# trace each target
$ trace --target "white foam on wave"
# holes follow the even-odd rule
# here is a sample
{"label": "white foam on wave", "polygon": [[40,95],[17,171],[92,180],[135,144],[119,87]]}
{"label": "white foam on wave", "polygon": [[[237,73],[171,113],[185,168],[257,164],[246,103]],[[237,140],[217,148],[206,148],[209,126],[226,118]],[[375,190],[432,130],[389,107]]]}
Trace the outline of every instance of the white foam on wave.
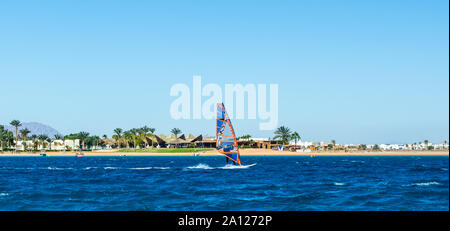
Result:
{"label": "white foam on wave", "polygon": [[85,167],[84,170],[86,170],[95,169],[99,167]]}
{"label": "white foam on wave", "polygon": [[248,168],[256,165],[256,163],[249,165],[235,165],[229,164],[222,167],[218,167],[221,169],[246,169]]}
{"label": "white foam on wave", "polygon": [[208,166],[210,165],[199,163],[201,164],[199,164],[195,166],[191,166],[185,168],[187,169],[213,169],[215,168]]}
{"label": "white foam on wave", "polygon": [[336,182],[332,183],[337,186],[342,186],[346,185],[346,183]]}
{"label": "white foam on wave", "polygon": [[257,163],[252,164],[248,165],[236,165],[228,164],[222,167],[212,167],[206,164],[204,164],[200,163],[200,164],[193,166],[186,167],[185,169],[205,169],[209,170],[214,169],[246,169],[256,165]]}
{"label": "white foam on wave", "polygon": [[435,185],[439,185],[440,183],[434,181],[432,182],[428,182],[414,183],[411,185],[420,186],[424,186]]}
{"label": "white foam on wave", "polygon": [[153,167],[153,169],[170,169],[170,167]]}
{"label": "white foam on wave", "polygon": [[5,197],[10,195],[7,193],[0,193],[0,197]]}
{"label": "white foam on wave", "polygon": [[[2,167],[2,169],[18,170],[33,170],[37,168],[28,168],[30,167],[26,168],[20,167],[16,168],[8,167]],[[42,169],[41,167],[40,169]],[[46,169],[45,167],[44,169]]]}
{"label": "white foam on wave", "polygon": [[[152,166],[145,167],[141,167],[127,168],[115,167],[109,166],[105,166],[107,167],[103,167],[103,169],[108,170],[124,169],[135,170],[142,170],[159,169],[170,169],[170,167],[150,167]],[[86,168],[82,168],[85,170],[95,169],[99,167],[84,167]]]}
{"label": "white foam on wave", "polygon": [[118,169],[118,167],[112,167],[108,166],[103,168],[106,170],[111,170]]}
{"label": "white foam on wave", "polygon": [[48,167],[45,169],[52,170],[70,170],[74,168],[64,168],[52,167]]}
{"label": "white foam on wave", "polygon": [[170,167],[137,167],[133,168],[129,168],[127,169],[136,170],[142,170],[157,169],[170,169]]}
{"label": "white foam on wave", "polygon": [[154,168],[152,167],[137,167],[135,168],[129,168],[127,169],[136,170],[146,170]]}

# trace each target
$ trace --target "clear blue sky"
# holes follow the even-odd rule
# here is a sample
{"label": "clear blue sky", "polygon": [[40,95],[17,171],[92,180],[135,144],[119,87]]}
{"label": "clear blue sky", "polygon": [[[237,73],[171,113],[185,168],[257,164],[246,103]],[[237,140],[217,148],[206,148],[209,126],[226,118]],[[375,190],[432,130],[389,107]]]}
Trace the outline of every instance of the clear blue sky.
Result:
{"label": "clear blue sky", "polygon": [[[146,125],[157,128],[157,133],[168,133],[171,128],[178,127],[186,133],[214,135],[215,120],[171,120],[168,107],[174,98],[169,96],[169,88],[176,83],[192,84],[192,75],[202,75],[204,83],[215,83],[222,86],[226,83],[279,83],[279,125],[285,125],[299,132],[305,140],[326,141],[334,139],[339,143],[399,143],[421,141],[441,142],[449,137],[449,1],[286,1],[281,4],[277,1],[23,1],[0,1],[0,124],[6,124],[13,119],[29,122],[36,121],[50,125],[63,133],[86,131],[96,135],[111,134],[116,126],[126,129]],[[259,131],[257,121],[238,120],[234,122],[238,135],[249,134],[255,137],[273,137],[272,131]]]}

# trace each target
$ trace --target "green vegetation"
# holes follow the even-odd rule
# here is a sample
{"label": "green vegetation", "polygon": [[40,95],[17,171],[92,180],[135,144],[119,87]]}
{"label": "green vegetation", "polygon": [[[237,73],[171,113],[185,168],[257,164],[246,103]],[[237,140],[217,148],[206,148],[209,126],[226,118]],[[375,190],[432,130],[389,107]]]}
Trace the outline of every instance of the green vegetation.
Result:
{"label": "green vegetation", "polygon": [[15,127],[16,134],[15,132],[16,139],[15,137],[15,145],[17,145],[18,141],[18,137],[19,133],[18,131],[18,127],[22,126],[21,122],[18,120],[14,120],[10,122],[10,126],[11,125]]}
{"label": "green vegetation", "polygon": [[202,148],[204,149],[198,148],[161,148],[157,149],[132,149],[134,150],[126,149],[120,149],[119,152],[131,152],[150,153],[187,153],[192,152],[209,151],[213,149],[211,148]]}
{"label": "green vegetation", "polygon": [[379,151],[380,149],[378,144],[375,144],[372,149],[373,150]]}
{"label": "green vegetation", "polygon": [[358,146],[358,150],[366,150],[367,149],[367,145],[365,144],[361,144]]}
{"label": "green vegetation", "polygon": [[291,139],[292,140],[296,141],[295,142],[295,146],[297,146],[297,141],[301,139],[300,135],[296,132],[294,132],[293,134],[292,132]]}
{"label": "green vegetation", "polygon": [[274,139],[279,139],[279,141],[283,144],[288,144],[290,139],[291,139],[292,134],[291,130],[288,127],[282,126],[278,128],[277,129],[274,133],[275,134]]}
{"label": "green vegetation", "polygon": [[123,129],[119,128],[114,129],[114,135],[111,137],[115,140],[115,144],[114,144],[116,148],[122,148],[124,145],[128,150],[132,146],[135,150],[139,149],[141,147],[154,146],[154,145],[151,141],[151,139],[154,135],[154,131],[155,133],[156,129],[150,127],[144,126],[140,128],[133,128],[129,130],[125,131]]}
{"label": "green vegetation", "polygon": [[181,134],[181,130],[178,128],[173,128],[171,131],[171,133],[178,137],[178,134]]}
{"label": "green vegetation", "polygon": [[250,141],[251,137],[252,136],[248,134],[243,136],[242,136],[237,139],[241,140],[245,140]]}
{"label": "green vegetation", "polygon": [[28,134],[32,132],[28,129],[26,128],[22,129],[18,132],[21,134],[21,135],[24,141],[28,140],[27,139]]}
{"label": "green vegetation", "polygon": [[5,130],[3,125],[0,125],[0,143],[1,149],[2,151],[6,151],[10,150],[9,147],[10,147],[12,142],[13,142],[13,134],[11,131]]}

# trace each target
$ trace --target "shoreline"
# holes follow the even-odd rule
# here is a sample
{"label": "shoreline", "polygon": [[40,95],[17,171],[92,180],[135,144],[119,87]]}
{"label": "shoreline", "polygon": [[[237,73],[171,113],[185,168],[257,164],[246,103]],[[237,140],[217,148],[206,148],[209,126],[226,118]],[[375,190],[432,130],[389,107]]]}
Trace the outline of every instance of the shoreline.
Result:
{"label": "shoreline", "polygon": [[[318,157],[323,156],[445,156],[449,157],[449,151],[403,151],[369,152],[315,152],[307,153],[284,151],[279,151],[263,149],[242,149],[240,155],[243,156],[310,156]],[[123,152],[117,152],[113,150],[106,151],[83,152],[85,157],[118,156],[127,156],[125,157],[136,156],[162,157],[179,156],[194,156],[194,153],[169,153]],[[0,157],[40,157],[40,153],[0,153]],[[46,156],[65,157],[63,156],[71,157],[75,157],[75,152],[46,152]],[[199,156],[216,156],[223,155],[214,150],[213,150],[211,151],[199,152]]]}

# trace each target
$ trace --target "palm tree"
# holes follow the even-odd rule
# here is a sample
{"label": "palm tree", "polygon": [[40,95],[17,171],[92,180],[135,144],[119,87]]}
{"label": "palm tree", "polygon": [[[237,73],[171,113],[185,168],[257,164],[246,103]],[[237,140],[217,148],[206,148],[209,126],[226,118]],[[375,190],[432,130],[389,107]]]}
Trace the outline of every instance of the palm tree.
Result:
{"label": "palm tree", "polygon": [[251,135],[247,134],[248,135],[241,136],[239,139],[250,141]]}
{"label": "palm tree", "polygon": [[38,146],[38,136],[34,134],[30,137],[33,142],[33,146],[34,150],[36,150]]}
{"label": "palm tree", "polygon": [[25,128],[23,129],[22,129],[19,131],[22,136],[23,140],[26,141],[27,139],[27,135],[32,132],[28,129],[26,128]]}
{"label": "palm tree", "polygon": [[47,141],[48,137],[49,139],[48,135],[42,134],[38,136],[39,143],[42,145],[42,149],[45,149],[45,141]]}
{"label": "palm tree", "polygon": [[300,135],[296,132],[295,132],[291,135],[291,139],[295,141],[295,146],[297,146],[297,141],[301,139]]}
{"label": "palm tree", "polygon": [[[252,136],[248,134],[243,136],[242,136],[237,139],[241,140],[245,140],[249,143],[248,144],[250,148],[252,146],[254,142],[252,142],[250,141],[251,137]],[[246,147],[245,146],[243,143],[242,147]]]}
{"label": "palm tree", "polygon": [[65,151],[65,149],[64,136],[63,136],[60,134],[55,134],[54,137],[55,140],[62,140],[62,143],[64,151]]}
{"label": "palm tree", "polygon": [[24,148],[25,153],[26,152],[28,147],[26,142],[23,142],[22,144]]}
{"label": "palm tree", "polygon": [[139,138],[145,143],[145,147],[147,147],[148,143],[147,140],[148,133],[152,130],[149,127],[145,126],[143,127],[139,129],[138,128],[139,134]]}
{"label": "palm tree", "polygon": [[19,131],[21,135],[23,140],[22,144],[24,147],[25,152],[26,150],[26,144],[27,136],[31,131],[26,128],[25,128],[23,129],[22,129]]}
{"label": "palm tree", "polygon": [[365,144],[361,144],[358,146],[358,150],[366,150],[367,149],[367,145]]}
{"label": "palm tree", "polygon": [[89,136],[89,133],[87,132],[79,132],[78,135],[79,140],[80,138],[81,144],[81,149],[84,149],[85,141]]}
{"label": "palm tree", "polygon": [[120,142],[122,138],[122,131],[124,131],[120,128],[115,128],[117,129],[114,129],[115,136],[112,137],[116,140],[117,144],[117,147],[120,148],[121,144]]}
{"label": "palm tree", "polygon": [[126,144],[127,150],[129,149],[130,144],[129,144],[132,139],[133,139],[132,136],[131,131],[129,130],[127,131],[125,131],[123,135],[123,140],[124,140]]}
{"label": "palm tree", "polygon": [[139,129],[134,128],[129,130],[129,135],[130,133],[133,143],[134,148],[136,151],[136,146],[138,145],[136,145],[139,132]]}
{"label": "palm tree", "polygon": [[96,136],[91,136],[90,138],[89,136],[90,145],[93,150],[95,148],[93,147],[97,148],[100,140],[100,137]]}
{"label": "palm tree", "polygon": [[378,144],[375,144],[372,149],[375,150],[379,150],[380,149]]}
{"label": "palm tree", "polygon": [[177,135],[181,133],[181,130],[178,128],[173,128],[171,131],[171,133],[175,135],[177,137],[179,136]]}
{"label": "palm tree", "polygon": [[282,144],[287,144],[291,137],[292,133],[290,129],[284,126],[282,126],[278,128],[277,129],[274,133],[275,134],[274,139],[280,139],[282,142]]}
{"label": "palm tree", "polygon": [[22,126],[21,122],[18,120],[14,120],[10,122],[10,125],[14,126],[16,131],[15,136],[16,134],[16,148],[17,150],[18,135],[18,127]]}
{"label": "palm tree", "polygon": [[1,150],[4,151],[4,143],[7,143],[5,142],[6,138],[6,132],[3,125],[0,125],[0,142]]}
{"label": "palm tree", "polygon": [[7,145],[10,149],[11,147],[11,143],[13,142],[14,138],[13,132],[9,131],[6,131],[6,135],[5,133]]}

